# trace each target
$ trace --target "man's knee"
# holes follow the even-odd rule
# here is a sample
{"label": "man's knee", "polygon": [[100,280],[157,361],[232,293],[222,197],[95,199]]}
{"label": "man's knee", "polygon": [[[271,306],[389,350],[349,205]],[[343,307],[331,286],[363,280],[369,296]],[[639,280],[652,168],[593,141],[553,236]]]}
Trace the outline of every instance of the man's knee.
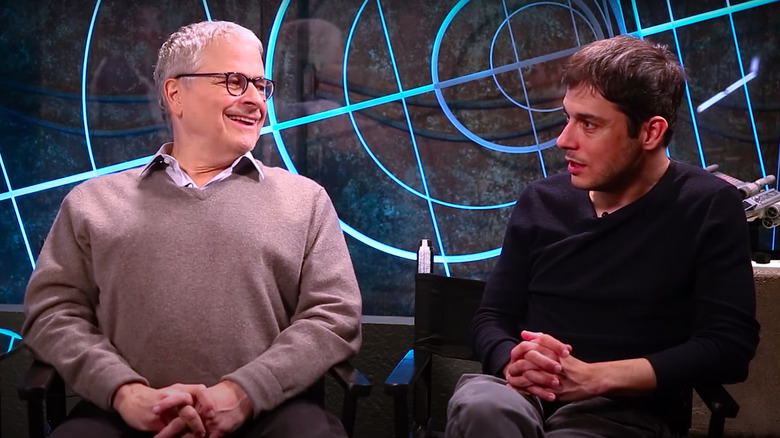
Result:
{"label": "man's knee", "polygon": [[478,436],[484,434],[502,434],[511,433],[515,435],[520,431],[524,432],[541,430],[542,418],[539,410],[534,406],[533,402],[513,389],[507,386],[505,381],[491,376],[483,375],[464,375],[459,382],[448,406],[447,437]]}
{"label": "man's knee", "polygon": [[150,437],[155,434],[135,430],[128,426],[117,413],[105,411],[91,403],[84,401],[80,401],[70,412],[67,419],[51,433],[50,438],[79,438],[89,436],[112,438],[129,437],[135,438]]}
{"label": "man's knee", "polygon": [[515,397],[506,391],[508,389],[501,383],[500,379],[485,375],[467,375],[462,376],[458,383],[455,391],[449,402],[448,411],[448,416],[459,415],[465,412],[478,417],[483,414],[494,415],[497,409],[507,401],[503,399]]}
{"label": "man's knee", "polygon": [[252,426],[247,426],[248,432],[237,434],[241,438],[253,438],[257,437],[270,438],[288,438],[311,437],[346,438],[347,434],[343,426],[337,418],[322,407],[302,397],[290,400],[271,411],[257,418]]}

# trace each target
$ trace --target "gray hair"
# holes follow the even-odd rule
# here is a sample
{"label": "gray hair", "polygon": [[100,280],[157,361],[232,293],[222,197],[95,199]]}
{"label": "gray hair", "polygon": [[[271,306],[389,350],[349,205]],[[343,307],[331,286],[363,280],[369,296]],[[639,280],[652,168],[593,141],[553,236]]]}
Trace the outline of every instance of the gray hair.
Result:
{"label": "gray hair", "polygon": [[164,93],[164,84],[166,80],[181,74],[196,72],[203,62],[203,53],[208,45],[218,39],[231,35],[240,35],[256,41],[259,52],[263,54],[263,45],[256,35],[250,30],[235,23],[224,21],[204,21],[183,26],[170,36],[160,49],[154,71],[154,80],[158,95],[158,101],[166,119],[168,114],[168,108]]}

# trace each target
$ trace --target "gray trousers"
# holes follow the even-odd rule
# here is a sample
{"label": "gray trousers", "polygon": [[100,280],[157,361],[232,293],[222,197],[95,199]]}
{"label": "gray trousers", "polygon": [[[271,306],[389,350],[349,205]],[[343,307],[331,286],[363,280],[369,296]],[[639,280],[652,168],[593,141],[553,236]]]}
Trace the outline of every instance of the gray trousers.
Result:
{"label": "gray trousers", "polygon": [[617,438],[636,437],[669,437],[670,433],[666,424],[660,417],[639,407],[602,397],[564,404],[552,404],[542,401],[534,396],[526,396],[507,386],[505,380],[492,376],[477,374],[467,374],[462,376],[448,405],[447,438],[483,437],[522,437],[526,438],[557,437],[613,437]]}
{"label": "gray trousers", "polygon": [[[241,428],[227,437],[233,438],[306,438],[313,437],[346,438],[347,434],[339,420],[317,404],[302,397],[289,400],[272,411],[262,414],[257,418],[249,421]],[[64,423],[52,432],[51,438],[78,438],[89,437],[112,438],[150,438],[155,434],[134,430],[126,424],[118,413],[106,411],[86,401],[82,401],[75,406]]]}

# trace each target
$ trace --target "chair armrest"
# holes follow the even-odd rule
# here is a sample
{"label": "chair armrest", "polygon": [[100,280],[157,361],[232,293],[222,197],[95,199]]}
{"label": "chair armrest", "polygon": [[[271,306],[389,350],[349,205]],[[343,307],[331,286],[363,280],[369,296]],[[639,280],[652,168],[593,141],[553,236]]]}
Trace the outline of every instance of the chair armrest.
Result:
{"label": "chair armrest", "polygon": [[61,377],[51,365],[35,360],[31,365],[24,378],[17,387],[18,397],[27,403],[28,429],[28,437],[33,438],[44,438],[55,428],[64,421],[66,416],[65,385]]}
{"label": "chair armrest", "polygon": [[[420,354],[415,357],[415,350],[411,348],[399,362],[394,369],[386,379],[384,385],[385,393],[392,396],[394,401],[394,426],[396,438],[409,438],[409,415],[408,396],[410,388],[414,388],[415,383],[420,379],[425,371],[430,371],[431,367],[431,354]],[[415,390],[415,397],[419,394]],[[430,400],[428,394],[425,399]],[[416,400],[414,406],[418,406]]]}
{"label": "chair armrest", "polygon": [[58,378],[58,374],[51,365],[35,360],[31,365],[24,378],[17,387],[17,392],[21,400],[42,400],[55,383]]}
{"label": "chair armrest", "polygon": [[723,386],[719,384],[705,384],[694,387],[696,391],[702,400],[707,406],[711,413],[726,418],[735,418],[739,410],[739,405]]}
{"label": "chair armrest", "polygon": [[371,382],[358,370],[348,361],[344,361],[332,367],[329,372],[334,379],[350,396],[359,397],[364,397],[370,394],[372,387]]}
{"label": "chair armrest", "polygon": [[345,392],[342,407],[342,415],[341,420],[348,437],[354,437],[354,432],[358,397],[365,397],[369,395],[373,386],[368,379],[348,361],[344,361],[330,368],[329,373]]}
{"label": "chair armrest", "polygon": [[425,369],[431,366],[431,355],[424,355],[423,360],[415,362],[414,349],[410,349],[406,354],[399,362],[394,369],[386,379],[384,384],[385,392],[390,395],[397,396],[402,396],[407,394],[409,387],[415,383]]}

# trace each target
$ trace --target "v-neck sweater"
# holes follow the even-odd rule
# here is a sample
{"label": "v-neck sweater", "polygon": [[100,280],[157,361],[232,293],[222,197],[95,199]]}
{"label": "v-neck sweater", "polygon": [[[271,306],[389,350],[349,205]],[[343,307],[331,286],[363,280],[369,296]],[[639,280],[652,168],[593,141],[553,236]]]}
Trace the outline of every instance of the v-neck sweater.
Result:
{"label": "v-neck sweater", "polygon": [[92,179],[74,188],[65,198],[38,259],[25,296],[26,320],[23,327],[24,340],[37,356],[55,366],[75,392],[107,410],[114,391],[123,384],[136,381],[158,388],[175,383],[201,383],[211,386],[226,378],[236,382],[249,394],[256,414],[272,409],[312,385],[331,366],[356,354],[360,344],[361,297],[334,207],[324,189],[309,179],[275,168],[263,167],[264,179],[235,174],[205,190],[176,186],[161,168],[140,177],[137,169]]}

